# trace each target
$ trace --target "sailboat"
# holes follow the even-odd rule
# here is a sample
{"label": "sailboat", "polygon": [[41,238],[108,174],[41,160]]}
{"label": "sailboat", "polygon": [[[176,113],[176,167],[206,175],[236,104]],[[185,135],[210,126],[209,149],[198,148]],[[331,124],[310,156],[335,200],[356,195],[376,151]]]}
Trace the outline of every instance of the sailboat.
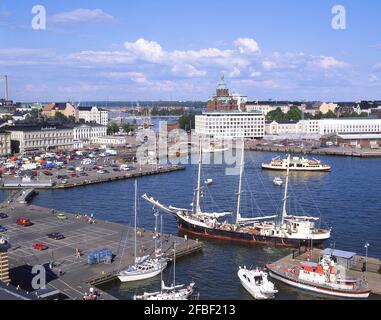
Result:
{"label": "sailboat", "polygon": [[[202,212],[200,205],[200,193],[201,189],[200,184],[202,161],[202,149],[200,143],[200,157],[198,171],[198,185],[196,191],[196,202],[192,210],[178,208],[171,206],[165,206],[155,199],[145,194],[143,198],[161,210],[175,216],[178,222],[178,226],[181,231],[196,235],[202,237],[257,244],[262,244],[289,247],[298,247],[307,245],[312,241],[318,246],[331,237],[331,230],[322,229],[316,228],[315,223],[320,219],[309,216],[304,216],[288,215],[287,211],[287,207],[289,176],[289,166],[287,172],[282,214],[280,219],[277,215],[263,217],[245,218],[241,216],[242,179],[244,170],[244,145],[242,146],[239,185],[239,190],[237,196],[237,206],[235,216],[235,220],[233,223],[226,221],[221,222],[219,219],[227,215],[226,213],[219,214],[215,213],[210,214]],[[290,162],[290,155],[287,160]]]}
{"label": "sailboat", "polygon": [[135,217],[134,240],[134,264],[129,266],[124,270],[120,271],[117,276],[121,282],[129,282],[143,280],[151,278],[156,276],[162,272],[167,266],[168,260],[162,257],[162,253],[158,254],[156,250],[156,237],[155,240],[155,258],[149,259],[149,256],[137,257],[137,226],[136,228],[137,221],[137,180],[135,180]]}
{"label": "sailboat", "polygon": [[161,275],[161,290],[157,292],[149,293],[146,292],[142,295],[135,295],[132,300],[159,300],[163,301],[167,300],[188,300],[191,296],[193,294],[195,283],[191,282],[188,286],[182,285],[176,285],[176,271],[175,273],[176,265],[176,242],[174,245],[173,274],[174,276],[172,285],[168,288],[162,278],[162,272]]}

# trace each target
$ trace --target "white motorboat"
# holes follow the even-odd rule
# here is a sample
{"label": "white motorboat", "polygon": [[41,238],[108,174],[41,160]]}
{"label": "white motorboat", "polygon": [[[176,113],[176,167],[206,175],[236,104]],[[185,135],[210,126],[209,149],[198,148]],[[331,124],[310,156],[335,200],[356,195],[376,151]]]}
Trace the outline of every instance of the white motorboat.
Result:
{"label": "white motorboat", "polygon": [[209,179],[205,180],[205,185],[211,185],[213,183],[213,179]]}
{"label": "white motorboat", "polygon": [[256,299],[269,299],[274,298],[274,295],[279,291],[275,289],[274,284],[268,280],[268,274],[262,270],[258,269],[253,270],[249,270],[245,267],[239,267],[238,276],[240,280],[243,287]]}
{"label": "white motorboat", "polygon": [[[133,300],[155,300],[159,301],[172,300],[188,300],[191,296],[194,291],[195,282],[191,282],[188,286],[182,285],[176,285],[176,275],[175,271],[176,267],[176,243],[174,243],[174,247],[173,272],[173,283],[171,287],[166,287],[166,286],[162,278],[161,280],[161,290],[157,292],[149,293],[146,292],[142,295],[134,295]],[[162,277],[162,271],[161,273],[161,279]]]}
{"label": "white motorboat", "polygon": [[[119,272],[117,276],[121,282],[129,282],[143,280],[151,278],[156,276],[162,272],[166,268],[168,263],[168,259],[162,257],[161,252],[158,255],[158,251],[156,249],[156,243],[157,239],[155,237],[155,252],[156,258],[149,258],[149,256],[137,257],[137,229],[136,225],[137,221],[137,182],[135,179],[135,217],[134,240],[134,264],[129,266],[125,269]],[[156,231],[156,225],[155,228]]]}

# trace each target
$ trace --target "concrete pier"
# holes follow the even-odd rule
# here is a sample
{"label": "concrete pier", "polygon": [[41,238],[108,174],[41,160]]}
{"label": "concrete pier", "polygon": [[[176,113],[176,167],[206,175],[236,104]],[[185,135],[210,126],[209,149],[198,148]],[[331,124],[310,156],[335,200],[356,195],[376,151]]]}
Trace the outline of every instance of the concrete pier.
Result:
{"label": "concrete pier", "polygon": [[[26,188],[45,189],[65,189],[110,182],[128,179],[132,179],[146,176],[162,174],[178,171],[185,170],[185,166],[171,165],[145,165],[129,171],[122,171],[114,172],[109,166],[104,168],[109,172],[101,174],[94,170],[87,173],[87,176],[70,177],[64,185],[60,179],[56,179],[58,175],[69,174],[64,170],[55,171],[54,175],[51,179],[47,179],[52,183],[34,183],[33,181],[29,184],[24,182],[23,184],[16,182],[8,183],[8,179],[4,179],[0,185],[0,188],[10,190],[16,189],[17,190]],[[44,180],[48,178],[40,178]]]}
{"label": "concrete pier", "polygon": [[[364,263],[366,259],[365,257],[356,255],[353,260],[353,263],[351,267],[348,271],[348,276],[355,278],[361,278],[365,277],[372,292],[372,294],[381,295],[381,262],[379,259],[368,257],[367,260],[368,261],[367,272],[362,272],[363,263]],[[318,262],[320,256],[321,258],[322,250],[320,249],[315,249],[309,254],[305,252],[303,253],[296,250],[292,254],[288,255],[272,264],[288,267],[298,266],[302,261],[307,261],[308,257],[310,254],[310,261],[314,262]]]}
{"label": "concrete pier", "polygon": [[[64,213],[67,219],[62,220],[57,217],[58,211],[32,205],[28,206],[14,202],[10,204],[6,203],[1,204],[1,211],[9,215],[6,219],[1,220],[1,224],[9,230],[3,234],[10,240],[12,247],[8,252],[11,282],[15,285],[19,285],[27,290],[32,290],[31,283],[34,276],[31,271],[33,266],[42,264],[45,268],[49,286],[60,291],[70,299],[82,300],[85,292],[89,292],[90,287],[108,282],[116,279],[116,275],[118,271],[125,268],[133,262],[134,242],[134,229],[125,225],[97,220],[95,224],[89,222],[89,217],[79,216],[72,214]],[[170,235],[163,235],[163,248],[165,255],[169,257],[173,254],[172,250],[173,242],[177,242],[176,256],[179,257],[203,250],[201,242]],[[137,246],[139,255],[153,255],[154,249],[153,232],[140,229]],[[113,260],[111,264],[103,264],[87,265],[87,254],[95,250],[104,248],[112,249],[113,255]],[[15,221],[21,216],[30,219],[33,225],[28,227],[18,226]],[[60,240],[48,239],[47,234],[58,232],[64,235],[65,239]],[[45,251],[38,251],[31,246],[36,243],[41,243],[48,247]],[[115,298],[102,291],[100,299],[109,300]],[[80,252],[80,256],[76,255],[77,248]]]}

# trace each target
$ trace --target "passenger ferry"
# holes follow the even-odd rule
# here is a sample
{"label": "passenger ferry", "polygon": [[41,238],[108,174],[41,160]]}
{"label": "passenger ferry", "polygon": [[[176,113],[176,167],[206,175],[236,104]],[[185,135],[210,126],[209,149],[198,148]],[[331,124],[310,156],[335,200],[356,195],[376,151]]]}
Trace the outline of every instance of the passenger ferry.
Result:
{"label": "passenger ferry", "polygon": [[[302,157],[303,158],[297,157],[293,157],[290,161],[290,171],[304,171],[323,172],[327,172],[331,171],[331,166],[324,164],[320,161],[316,159],[310,160],[306,158]],[[287,171],[288,163],[288,159],[282,159],[279,157],[275,157],[270,163],[266,164],[262,164],[262,169],[266,170]]]}
{"label": "passenger ferry", "polygon": [[347,298],[365,299],[369,297],[371,290],[370,290],[366,281],[362,279],[351,279],[345,277],[345,272],[340,272],[339,268],[331,255],[324,255],[318,263],[308,261],[302,262],[299,266],[289,267],[290,268],[272,264],[266,266],[271,277],[293,287],[325,295]]}

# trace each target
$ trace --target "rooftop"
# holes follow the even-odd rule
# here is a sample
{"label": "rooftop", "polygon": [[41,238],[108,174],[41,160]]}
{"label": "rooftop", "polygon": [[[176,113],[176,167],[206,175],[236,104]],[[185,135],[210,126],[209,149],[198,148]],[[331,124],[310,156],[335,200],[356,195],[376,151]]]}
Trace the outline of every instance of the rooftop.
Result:
{"label": "rooftop", "polygon": [[347,259],[352,259],[355,255],[356,257],[356,253],[339,250],[327,248],[324,250],[323,250],[321,254],[324,255],[331,255],[335,257]]}

